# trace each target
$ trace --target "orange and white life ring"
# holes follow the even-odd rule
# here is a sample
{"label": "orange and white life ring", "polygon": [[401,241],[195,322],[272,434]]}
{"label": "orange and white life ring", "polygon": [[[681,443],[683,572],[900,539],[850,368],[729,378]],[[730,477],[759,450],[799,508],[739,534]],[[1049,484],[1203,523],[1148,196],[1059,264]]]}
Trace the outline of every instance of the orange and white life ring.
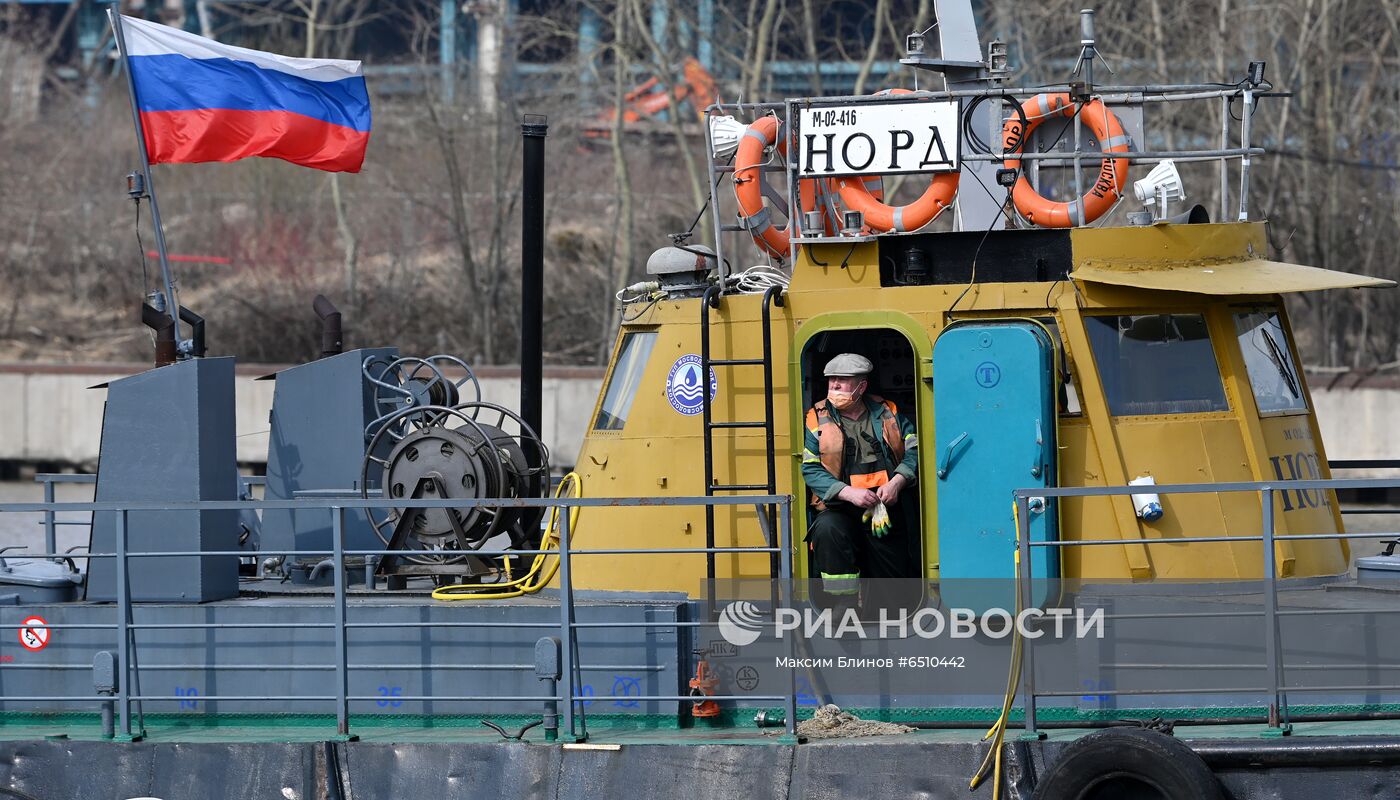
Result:
{"label": "orange and white life ring", "polygon": [[[884,232],[902,232],[918,230],[933,221],[950,206],[957,193],[960,173],[956,171],[936,174],[923,194],[911,204],[904,206],[888,206],[883,201],[883,193],[877,194],[872,191],[872,180],[879,180],[868,176],[852,176],[832,179],[838,186],[842,200],[849,209],[862,212],[867,228]],[[886,89],[876,92],[876,96],[885,95],[914,94],[910,89]]]}
{"label": "orange and white life ring", "polygon": [[[1015,206],[1022,216],[1037,226],[1055,228],[1066,228],[1076,226],[1081,202],[1085,223],[1092,222],[1111,209],[1122,195],[1128,176],[1128,159],[1103,158],[1098,177],[1082,198],[1069,202],[1054,201],[1039,195],[1023,174],[1017,181],[1011,194]],[[1040,123],[1055,114],[1072,118],[1076,113],[1074,104],[1066,93],[1036,95],[1020,106],[1026,120],[1024,129],[1019,115],[1009,119],[1003,129],[1003,147],[1006,154],[1021,153],[1026,140]],[[1117,117],[1099,100],[1095,99],[1084,105],[1077,113],[1097,139],[1101,150],[1108,152],[1129,152],[1131,142]],[[1003,163],[1005,169],[1021,169],[1021,159],[1006,158]]]}
{"label": "orange and white life ring", "polygon": [[[735,155],[733,181],[741,220],[761,249],[778,258],[788,258],[792,225],[780,228],[772,223],[771,208],[764,206],[763,176],[764,154],[769,147],[776,147],[780,154],[787,155],[787,140],[781,133],[781,125],[776,117],[765,115],[750,125],[740,139]],[[820,209],[823,213],[823,228],[826,235],[835,235],[837,228],[833,189],[824,180],[805,179],[799,181],[800,207],[804,212]]]}

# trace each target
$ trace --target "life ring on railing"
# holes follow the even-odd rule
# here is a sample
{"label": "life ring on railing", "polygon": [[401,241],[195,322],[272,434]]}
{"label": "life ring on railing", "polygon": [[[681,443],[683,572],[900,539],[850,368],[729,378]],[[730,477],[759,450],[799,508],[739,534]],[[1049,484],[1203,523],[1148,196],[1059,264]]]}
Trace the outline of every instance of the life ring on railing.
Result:
{"label": "life ring on railing", "polygon": [[[1024,174],[1016,181],[1012,195],[1014,205],[1023,217],[1037,226],[1055,228],[1073,227],[1076,223],[1079,203],[1083,203],[1083,218],[1085,223],[1093,222],[1114,206],[1122,194],[1128,178],[1128,159],[1103,158],[1098,177],[1084,196],[1072,202],[1053,201],[1038,194]],[[1042,93],[1026,101],[1021,107],[1022,114],[1008,120],[1003,129],[1003,147],[1006,154],[1021,152],[1026,140],[1039,124],[1055,114],[1072,118],[1076,113],[1074,104],[1067,93],[1046,94]],[[1077,113],[1098,140],[1101,150],[1109,152],[1128,152],[1131,142],[1117,117],[1097,98],[1084,105]],[[1003,163],[1005,169],[1021,169],[1021,159],[1006,158]],[[1023,130],[1021,118],[1026,120]]]}
{"label": "life ring on railing", "polygon": [[[750,125],[740,139],[735,155],[733,181],[741,222],[747,228],[759,247],[775,257],[783,259],[788,258],[793,224],[780,228],[773,224],[770,208],[764,205],[764,152],[771,147],[776,147],[779,153],[785,156],[787,151],[786,137],[781,136],[781,125],[776,117],[765,115]],[[823,220],[823,232],[827,235],[837,234],[839,215],[834,203],[835,190],[825,180],[806,179],[799,181],[800,208],[805,212],[821,209]]]}
{"label": "life ring on railing", "polygon": [[[929,186],[919,198],[909,205],[896,207],[883,204],[883,193],[877,194],[871,191],[870,176],[853,176],[831,179],[837,184],[842,200],[849,209],[862,213],[866,226],[873,230],[902,232],[918,230],[933,221],[950,206],[958,190],[960,172],[937,173],[931,180]],[[878,91],[875,96],[913,94],[911,90],[897,88]]]}

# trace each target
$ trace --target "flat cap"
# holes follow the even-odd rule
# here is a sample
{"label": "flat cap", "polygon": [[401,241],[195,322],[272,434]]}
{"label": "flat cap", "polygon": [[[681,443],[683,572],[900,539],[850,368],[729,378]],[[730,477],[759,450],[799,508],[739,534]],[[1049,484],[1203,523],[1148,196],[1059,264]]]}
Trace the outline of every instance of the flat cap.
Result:
{"label": "flat cap", "polygon": [[824,373],[825,377],[844,376],[858,376],[867,375],[873,371],[873,366],[870,360],[863,356],[853,353],[843,353],[832,358],[825,366]]}

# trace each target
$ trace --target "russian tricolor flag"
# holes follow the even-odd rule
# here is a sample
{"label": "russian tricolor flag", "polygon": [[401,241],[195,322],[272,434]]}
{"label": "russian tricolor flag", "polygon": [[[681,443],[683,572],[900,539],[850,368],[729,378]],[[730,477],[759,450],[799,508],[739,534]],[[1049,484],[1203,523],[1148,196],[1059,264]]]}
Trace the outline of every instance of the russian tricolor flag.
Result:
{"label": "russian tricolor flag", "polygon": [[327,171],[358,172],[362,165],[371,128],[370,104],[359,61],[293,58],[223,44],[174,28],[131,17],[121,17],[130,71],[151,163],[186,163],[235,160],[252,156],[269,157]]}

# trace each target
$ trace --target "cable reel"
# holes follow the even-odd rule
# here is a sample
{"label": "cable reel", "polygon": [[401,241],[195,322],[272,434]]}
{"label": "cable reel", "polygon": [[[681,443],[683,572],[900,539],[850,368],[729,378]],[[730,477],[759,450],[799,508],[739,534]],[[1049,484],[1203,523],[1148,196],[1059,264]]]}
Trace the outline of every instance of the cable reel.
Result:
{"label": "cable reel", "polygon": [[384,497],[386,508],[366,510],[367,517],[387,549],[404,552],[382,558],[379,574],[406,575],[474,576],[500,568],[500,559],[483,559],[470,555],[500,533],[508,535],[512,549],[534,549],[539,545],[543,509],[476,507],[452,509],[410,509],[392,507],[393,499],[480,499],[544,497],[549,487],[548,451],[540,438],[519,415],[499,405],[477,401],[448,406],[414,404],[384,418],[368,444],[360,475],[361,497]]}
{"label": "cable reel", "polygon": [[[431,414],[423,409],[430,406],[454,407],[466,402],[479,402],[481,398],[480,384],[472,369],[461,359],[450,355],[440,354],[427,357],[401,357],[391,361],[381,357],[369,357],[362,366],[364,377],[373,388],[372,410],[378,416],[366,426],[366,440],[372,437],[392,417],[399,428],[392,437],[397,442],[411,423],[432,422]],[[462,373],[462,377],[455,380],[447,376],[449,371]],[[414,414],[400,414],[406,410],[414,410]]]}

